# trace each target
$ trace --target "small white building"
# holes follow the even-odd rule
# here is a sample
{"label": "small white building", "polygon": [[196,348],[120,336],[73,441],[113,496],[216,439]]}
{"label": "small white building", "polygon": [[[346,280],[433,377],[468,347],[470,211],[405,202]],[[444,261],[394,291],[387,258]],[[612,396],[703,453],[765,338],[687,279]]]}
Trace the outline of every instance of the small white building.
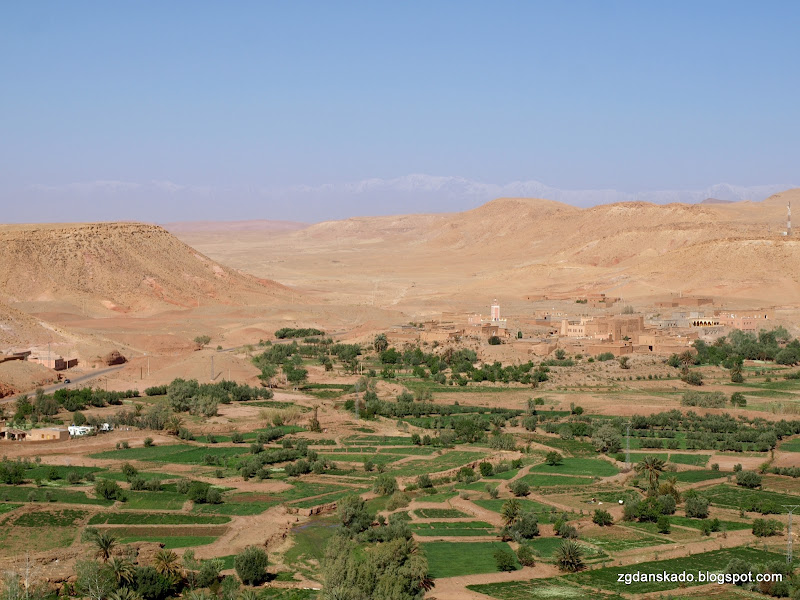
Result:
{"label": "small white building", "polygon": [[73,425],[68,425],[68,430],[71,437],[77,437],[89,435],[95,432],[96,430],[95,426],[89,426],[85,425],[81,426]]}

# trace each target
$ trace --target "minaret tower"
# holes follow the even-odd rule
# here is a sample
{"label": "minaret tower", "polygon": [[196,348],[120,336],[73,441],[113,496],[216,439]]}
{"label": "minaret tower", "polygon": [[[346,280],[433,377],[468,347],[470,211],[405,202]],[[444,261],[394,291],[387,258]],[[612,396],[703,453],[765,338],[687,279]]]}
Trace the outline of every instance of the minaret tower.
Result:
{"label": "minaret tower", "polygon": [[500,321],[500,307],[496,298],[494,301],[491,307],[491,315],[490,317],[491,321]]}

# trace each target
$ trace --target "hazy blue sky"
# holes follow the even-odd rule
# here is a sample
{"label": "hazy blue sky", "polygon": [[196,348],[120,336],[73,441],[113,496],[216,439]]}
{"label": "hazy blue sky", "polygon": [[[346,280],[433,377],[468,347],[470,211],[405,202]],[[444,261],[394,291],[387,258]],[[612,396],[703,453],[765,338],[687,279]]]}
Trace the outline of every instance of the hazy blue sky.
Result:
{"label": "hazy blue sky", "polygon": [[280,218],[311,221],[348,215],[467,208],[508,190],[587,190],[583,196],[562,196],[579,203],[646,196],[656,190],[691,190],[698,198],[718,182],[746,188],[732,197],[756,197],[796,181],[800,155],[799,2],[672,1],[422,2],[42,2],[5,2],[0,23],[0,222],[131,218],[155,221],[202,219]]}

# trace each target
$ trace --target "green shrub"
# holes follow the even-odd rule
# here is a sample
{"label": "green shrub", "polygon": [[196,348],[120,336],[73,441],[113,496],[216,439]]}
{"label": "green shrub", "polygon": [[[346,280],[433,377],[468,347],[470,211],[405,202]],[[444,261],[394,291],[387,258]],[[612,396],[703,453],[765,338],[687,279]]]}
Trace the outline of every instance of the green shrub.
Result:
{"label": "green shrub", "polygon": [[669,534],[671,530],[670,519],[665,515],[661,515],[658,519],[657,524],[658,532],[664,534]]}
{"label": "green shrub", "polygon": [[530,486],[525,482],[521,480],[515,480],[509,485],[509,489],[514,495],[518,497],[527,496],[530,492]]}
{"label": "green shrub", "polygon": [[595,509],[592,519],[594,523],[600,526],[609,526],[613,524],[613,518],[611,514],[607,511],[602,509]]}
{"label": "green shrub", "polygon": [[737,473],[736,480],[737,485],[750,489],[761,487],[762,483],[762,477],[757,473],[750,471],[741,471]]}
{"label": "green shrub", "polygon": [[510,550],[505,548],[499,548],[494,552],[494,556],[498,571],[504,572],[516,570],[516,566],[514,556]]}
{"label": "green shrub", "polygon": [[517,558],[520,563],[524,566],[530,567],[535,566],[535,559],[534,554],[530,547],[523,544],[519,548],[517,552]]}
{"label": "green shrub", "polygon": [[244,584],[249,585],[258,585],[265,581],[267,576],[266,570],[268,563],[268,558],[266,552],[260,547],[251,546],[235,556],[234,565],[237,574]]}
{"label": "green shrub", "polygon": [[779,535],[783,530],[783,524],[779,521],[772,519],[755,519],[752,524],[752,534],[758,537],[765,537]]}

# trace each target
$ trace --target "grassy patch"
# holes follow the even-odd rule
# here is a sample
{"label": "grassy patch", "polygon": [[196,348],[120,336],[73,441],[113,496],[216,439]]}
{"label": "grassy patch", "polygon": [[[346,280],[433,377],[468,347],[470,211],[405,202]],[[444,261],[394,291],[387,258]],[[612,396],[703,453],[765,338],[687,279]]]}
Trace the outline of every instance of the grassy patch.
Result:
{"label": "grassy patch", "polygon": [[165,549],[185,548],[208,545],[216,541],[217,537],[209,536],[174,536],[170,537],[161,535],[143,535],[126,536],[119,539],[120,544],[126,544],[134,542],[158,542],[163,543]]}
{"label": "grassy patch", "polygon": [[71,545],[78,533],[73,527],[8,527],[0,530],[0,556],[18,558],[28,552],[42,552],[59,548],[65,548]]}
{"label": "grassy patch", "polygon": [[493,555],[496,550],[511,550],[506,542],[425,542],[420,544],[428,560],[430,575],[435,578],[451,577],[483,573],[492,573],[497,572],[497,566]]}
{"label": "grassy patch", "polygon": [[594,588],[599,587],[616,592],[632,594],[649,593],[676,588],[680,585],[676,582],[633,582],[629,585],[618,581],[618,574],[636,571],[643,573],[681,573],[685,571],[694,574],[696,580],[687,585],[701,585],[697,580],[697,572],[704,571],[716,572],[723,570],[732,559],[739,558],[752,565],[769,561],[781,561],[785,558],[781,555],[744,547],[708,552],[680,558],[638,563],[634,566],[624,567],[609,567],[572,575],[564,577]]}
{"label": "grassy patch", "polygon": [[726,474],[719,471],[709,470],[692,470],[690,471],[684,471],[666,474],[669,476],[674,476],[679,482],[686,483],[694,483],[708,480],[724,478]]}
{"label": "grassy patch", "polygon": [[530,472],[534,473],[559,474],[565,475],[588,476],[606,477],[615,475],[619,473],[619,469],[609,462],[601,459],[583,458],[566,458],[561,465],[552,466],[542,463],[531,468]]}
{"label": "grassy patch", "polygon": [[484,457],[485,453],[462,451],[452,451],[429,460],[412,461],[404,464],[398,469],[391,471],[391,474],[396,477],[412,476],[427,473],[434,473],[451,469],[480,459]]}
{"label": "grassy patch", "polygon": [[178,454],[184,451],[193,449],[195,447],[185,444],[173,444],[172,445],[145,447],[140,447],[106,451],[90,455],[90,458],[120,460],[156,460],[164,462],[169,462],[168,458],[173,455]]}
{"label": "grassy patch", "polygon": [[589,485],[594,483],[593,479],[586,477],[562,476],[558,476],[536,473],[538,474],[528,474],[519,479],[532,487],[576,486]]}
{"label": "grassy patch", "polygon": [[772,501],[777,507],[781,514],[786,514],[787,512],[783,505],[788,505],[797,504],[800,498],[797,496],[762,490],[750,490],[736,486],[722,484],[713,487],[703,493],[712,503],[719,506],[740,509],[746,507],[752,502]]}
{"label": "grassy patch", "polygon": [[597,453],[592,444],[586,442],[582,442],[578,440],[562,440],[561,438],[548,436],[534,433],[526,435],[526,439],[551,447],[560,451],[564,454],[575,456],[593,456]]}
{"label": "grassy patch", "polygon": [[88,513],[80,510],[65,509],[58,511],[44,511],[31,512],[21,515],[14,521],[13,525],[21,527],[72,527],[79,521],[85,518]]}
{"label": "grassy patch", "polygon": [[[467,589],[501,600],[585,600],[587,596],[587,590],[572,582],[561,578],[549,578],[547,579],[536,579],[528,581],[518,581],[498,583],[469,585]],[[593,590],[591,597],[596,600],[622,600],[621,596]]]}
{"label": "grassy patch", "polygon": [[471,516],[457,509],[449,508],[420,508],[414,509],[414,513],[420,518],[427,519],[465,518]]}
{"label": "grassy patch", "polygon": [[324,549],[328,541],[336,532],[340,526],[336,517],[326,517],[316,519],[292,529],[292,537],[295,543],[286,553],[284,559],[285,563],[312,577],[319,574],[319,566],[324,556]]}
{"label": "grassy patch", "polygon": [[[531,540],[525,541],[524,544],[532,549],[539,556],[545,558],[552,558],[556,550],[565,541],[560,537],[538,537]],[[604,552],[585,544],[581,544],[584,552],[584,557],[590,560],[595,558],[608,556]]]}
{"label": "grassy patch", "polygon": [[481,536],[496,535],[496,530],[490,523],[478,521],[442,522],[414,523],[410,524],[411,531],[420,536]]}
{"label": "grassy patch", "polygon": [[102,512],[94,515],[89,521],[89,525],[111,524],[116,525],[180,525],[203,524],[222,524],[230,521],[230,517],[220,516],[208,516],[193,514],[169,513],[136,513]]}
{"label": "grassy patch", "polygon": [[174,492],[170,492],[128,491],[128,501],[120,505],[120,507],[127,510],[180,510],[188,499],[185,495]]}
{"label": "grassy patch", "polygon": [[671,541],[663,538],[659,538],[615,525],[604,529],[602,532],[598,532],[585,536],[586,541],[596,546],[609,553],[618,552],[638,548],[671,543]]}
{"label": "grassy patch", "polygon": [[422,502],[443,503],[449,500],[458,495],[458,493],[454,491],[441,491],[433,494],[421,495],[416,498],[417,501]]}
{"label": "grassy patch", "polygon": [[710,455],[704,454],[674,454],[670,453],[668,461],[677,464],[682,464],[696,466],[706,466],[710,458]]}
{"label": "grassy patch", "polygon": [[779,450],[783,451],[794,452],[800,452],[800,438],[796,438],[782,442],[779,446]]}
{"label": "grassy patch", "polygon": [[36,502],[45,502],[47,493],[51,497],[53,502],[72,504],[79,504],[109,506],[114,503],[113,501],[95,498],[89,498],[83,491],[75,491],[64,489],[46,489],[27,486],[16,486],[0,485],[0,499],[4,502],[29,502],[32,494]]}
{"label": "grassy patch", "polygon": [[[539,523],[547,524],[552,523],[560,515],[564,512],[553,507],[536,501],[521,498],[519,501],[523,512],[534,512],[537,516]],[[503,499],[477,499],[471,501],[476,505],[496,513],[501,513],[502,507],[507,501]]]}
{"label": "grassy patch", "polygon": [[0,503],[0,514],[4,514],[10,512],[14,510],[20,506],[22,506],[21,504],[13,503]]}

